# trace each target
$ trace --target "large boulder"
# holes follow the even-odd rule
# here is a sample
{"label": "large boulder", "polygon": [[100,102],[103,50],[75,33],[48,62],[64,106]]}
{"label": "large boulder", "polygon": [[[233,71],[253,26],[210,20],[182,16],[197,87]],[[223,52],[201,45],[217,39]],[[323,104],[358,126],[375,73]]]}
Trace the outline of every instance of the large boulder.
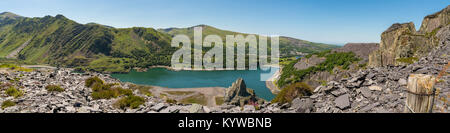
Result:
{"label": "large boulder", "polygon": [[226,89],[224,98],[224,102],[229,104],[234,105],[243,106],[250,103],[261,103],[264,101],[263,100],[257,97],[254,91],[254,90],[251,89],[246,87],[246,85],[243,79],[241,78],[238,79],[238,80],[233,83],[230,87]]}
{"label": "large boulder", "polygon": [[405,23],[401,24],[397,23],[392,25],[389,29],[382,33],[380,46],[378,50],[369,55],[369,65],[374,67],[390,65],[396,65],[396,59],[403,58],[413,57],[417,51],[419,47],[426,47],[422,44],[427,44],[425,36],[414,36],[417,34],[415,28],[414,23],[410,22],[411,23]]}
{"label": "large boulder", "polygon": [[399,23],[394,24],[384,32],[382,33],[381,37],[381,41],[380,45],[379,50],[372,52],[369,56],[369,66],[374,67],[384,66],[391,65],[406,65],[412,62],[416,61],[421,57],[426,56],[432,49],[436,47],[441,40],[446,37],[441,35],[449,35],[441,32],[448,32],[445,27],[450,24],[450,5],[448,7],[439,12],[432,15],[426,16],[423,21],[421,28],[417,32],[413,22],[408,23],[398,24]]}
{"label": "large boulder", "polygon": [[296,110],[295,111],[298,113],[310,113],[310,112],[313,107],[313,101],[311,99],[307,98],[303,99],[297,98],[293,100],[291,104],[291,108]]}
{"label": "large boulder", "polygon": [[334,102],[337,107],[341,109],[346,109],[344,108],[350,107],[350,103],[349,99],[350,95],[349,94],[345,94],[345,95],[340,96],[336,98]]}

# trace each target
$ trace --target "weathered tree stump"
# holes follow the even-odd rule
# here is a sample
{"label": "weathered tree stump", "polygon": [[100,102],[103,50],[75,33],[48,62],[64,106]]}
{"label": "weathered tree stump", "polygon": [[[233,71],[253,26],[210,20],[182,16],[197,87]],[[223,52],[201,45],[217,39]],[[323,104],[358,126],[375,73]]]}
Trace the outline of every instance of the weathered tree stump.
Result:
{"label": "weathered tree stump", "polygon": [[431,75],[417,74],[411,74],[408,79],[407,90],[407,97],[405,109],[405,112],[410,113],[410,112],[415,113],[427,113],[431,112],[433,104],[434,96],[434,91],[433,89],[436,79],[435,77]]}

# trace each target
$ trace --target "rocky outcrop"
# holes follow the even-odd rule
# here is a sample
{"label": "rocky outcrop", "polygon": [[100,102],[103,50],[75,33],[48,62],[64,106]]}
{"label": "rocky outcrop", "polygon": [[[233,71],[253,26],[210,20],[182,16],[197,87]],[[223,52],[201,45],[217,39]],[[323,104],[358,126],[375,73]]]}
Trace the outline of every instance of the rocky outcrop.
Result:
{"label": "rocky outcrop", "polygon": [[426,16],[423,21],[419,31],[421,33],[428,33],[433,32],[433,30],[440,28],[443,26],[448,25],[450,22],[450,5],[444,9],[438,12],[431,15]]}
{"label": "rocky outcrop", "polygon": [[369,66],[376,67],[380,66],[393,65],[398,65],[400,62],[395,61],[400,58],[405,58],[419,56],[415,54],[423,53],[427,52],[428,47],[431,47],[431,44],[427,43],[427,39],[423,36],[417,35],[414,25],[411,21],[410,23],[398,24],[398,23],[391,26],[389,29],[382,33],[381,38],[380,48],[376,51],[369,55]]}
{"label": "rocky outcrop", "polygon": [[359,57],[363,59],[364,62],[366,62],[368,61],[369,53],[371,53],[374,51],[378,50],[379,46],[379,44],[377,43],[348,43],[343,46],[343,47],[331,50],[337,52],[352,52]]}
{"label": "rocky outcrop", "polygon": [[245,104],[262,102],[263,100],[257,97],[254,91],[254,90],[251,89],[246,87],[246,85],[243,79],[241,78],[239,78],[225,91],[224,102],[228,104],[235,105],[244,106]]}
{"label": "rocky outcrop", "polygon": [[313,55],[309,58],[301,58],[300,61],[299,61],[294,65],[294,69],[295,68],[298,70],[306,69],[313,66],[317,65],[325,61],[327,59],[324,57],[318,57],[317,55]]}
{"label": "rocky outcrop", "polygon": [[381,40],[379,50],[375,51],[369,55],[369,66],[374,67],[384,66],[391,65],[408,65],[409,61],[405,62],[404,60],[414,60],[426,55],[428,53],[437,45],[440,40],[445,39],[445,37],[439,36],[435,33],[442,32],[449,23],[450,15],[450,5],[448,7],[437,13],[428,16],[423,20],[422,25],[419,31],[417,32],[413,22],[408,23],[398,24],[399,23],[394,24],[384,32],[383,32],[381,36]]}
{"label": "rocky outcrop", "polygon": [[[356,63],[352,63],[349,67],[349,69],[342,69],[338,67],[334,68],[332,72],[326,71],[321,71],[308,74],[302,81],[306,83],[310,86],[314,88],[329,81],[342,79],[341,78],[350,76],[350,74],[355,72],[362,66],[368,62],[369,53],[370,53],[378,49],[379,44],[375,43],[349,43],[344,46],[340,48],[333,49],[330,53],[339,52],[350,52],[354,53],[357,57],[362,59]],[[316,66],[326,60],[326,57],[320,57],[315,54],[308,58],[301,58],[294,66],[295,69],[298,70],[308,69],[309,67]]]}

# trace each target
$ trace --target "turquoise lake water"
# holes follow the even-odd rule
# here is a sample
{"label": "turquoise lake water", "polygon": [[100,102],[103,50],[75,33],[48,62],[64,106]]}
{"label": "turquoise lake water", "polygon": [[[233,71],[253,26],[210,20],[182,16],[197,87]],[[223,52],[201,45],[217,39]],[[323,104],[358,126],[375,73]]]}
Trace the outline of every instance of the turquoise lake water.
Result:
{"label": "turquoise lake water", "polygon": [[257,96],[270,101],[275,97],[271,92],[266,86],[265,81],[261,81],[271,77],[280,68],[272,68],[265,70],[260,69],[258,70],[251,70],[209,71],[174,71],[168,70],[164,68],[154,68],[149,70],[146,72],[140,72],[132,71],[126,74],[112,74],[111,76],[120,80],[123,82],[129,82],[137,84],[146,85],[150,85],[166,87],[171,88],[186,88],[209,87],[223,87],[228,88],[235,81],[239,78],[243,78],[248,88],[254,89]]}

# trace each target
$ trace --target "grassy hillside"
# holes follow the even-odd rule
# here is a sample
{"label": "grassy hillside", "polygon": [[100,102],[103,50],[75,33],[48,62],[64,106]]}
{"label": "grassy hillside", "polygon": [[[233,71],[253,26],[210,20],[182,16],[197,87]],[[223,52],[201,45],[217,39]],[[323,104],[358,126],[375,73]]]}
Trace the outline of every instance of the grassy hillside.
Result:
{"label": "grassy hillside", "polygon": [[[132,27],[134,28],[115,28],[108,26],[93,23],[85,24],[80,24],[67,18],[62,15],[52,16],[47,16],[40,18],[28,18],[19,16],[12,13],[0,13],[0,58],[11,58],[16,59],[23,63],[30,64],[48,64],[54,66],[72,67],[84,71],[113,72],[126,72],[135,67],[141,67],[143,68],[156,65],[162,65],[169,66],[172,54],[178,49],[170,47],[170,42],[173,35],[180,34],[185,34],[193,36],[193,28],[156,30],[152,28]],[[314,43],[296,39],[282,37],[280,40],[281,45],[280,47],[282,55],[288,55],[296,51],[307,52],[316,52],[336,47],[330,45]],[[202,25],[204,35],[216,34],[220,36],[239,34],[235,32],[221,30],[210,26]]]}
{"label": "grassy hillside", "polygon": [[[332,52],[328,50],[326,51],[321,52],[317,53],[313,53],[319,57],[325,57],[326,59],[325,61],[315,66],[312,66],[306,69],[299,70],[294,67],[295,64],[301,60],[302,59],[298,59],[290,62],[288,65],[284,66],[284,67],[279,80],[277,81],[277,85],[282,88],[286,87],[288,85],[293,83],[302,82],[308,75],[316,73],[316,72],[327,71],[331,73],[335,67],[338,67],[342,69],[348,69],[350,65],[359,61],[360,59],[352,52]],[[309,55],[304,57],[306,58],[310,58],[312,54]]]}

